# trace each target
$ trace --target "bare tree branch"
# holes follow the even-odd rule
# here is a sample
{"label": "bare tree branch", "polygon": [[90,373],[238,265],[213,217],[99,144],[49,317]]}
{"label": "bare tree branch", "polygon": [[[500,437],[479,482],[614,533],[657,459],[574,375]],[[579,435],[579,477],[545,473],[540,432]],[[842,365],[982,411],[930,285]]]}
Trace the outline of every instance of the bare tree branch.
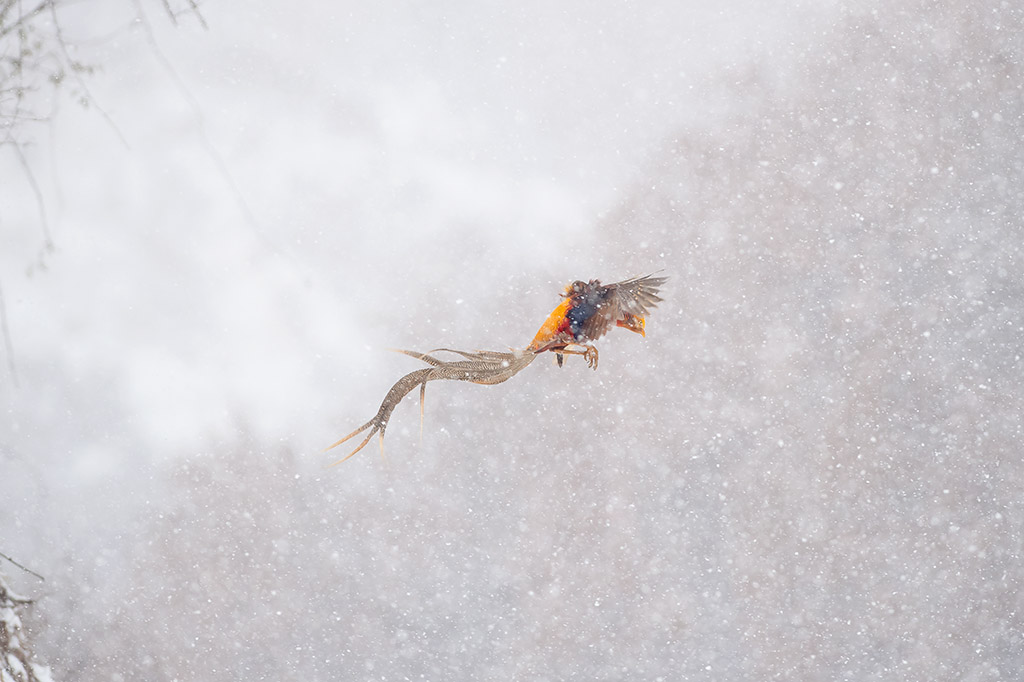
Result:
{"label": "bare tree branch", "polygon": [[[1,557],[26,572],[38,578],[42,581],[46,581],[44,577],[38,573],[26,567],[3,552],[0,552],[0,557]],[[31,603],[31,600],[24,599],[19,601],[19,603]],[[9,596],[8,598],[14,600],[14,598]]]}
{"label": "bare tree branch", "polygon": [[18,19],[10,24],[4,25],[11,10],[16,7],[20,9],[21,3],[16,0],[6,0],[0,8],[0,38],[5,37],[9,33],[16,30],[22,30],[38,15],[45,11],[49,7],[55,5],[54,0],[45,0],[35,7],[27,12],[19,14]]}
{"label": "bare tree branch", "polygon": [[[188,0],[189,7],[186,11],[194,15],[204,30],[208,30],[208,25],[199,10],[198,3],[193,0]],[[171,19],[173,23],[177,24],[178,15],[184,13],[176,11],[172,8],[169,0],[161,0],[165,10]]]}
{"label": "bare tree branch", "polygon": [[129,143],[109,114],[99,105],[82,78],[79,72],[89,69],[72,58],[67,49],[67,45],[64,39],[60,21],[57,15],[55,3],[50,5],[57,45],[66,62],[72,67],[71,72],[78,86],[84,94],[84,100],[98,111],[114,132],[118,138],[126,148],[130,148]]}
{"label": "bare tree branch", "polygon": [[0,286],[0,334],[2,336],[6,352],[8,369],[14,386],[18,387],[19,383],[16,369],[14,349],[9,328],[9,324],[6,313],[6,307],[5,298],[2,286]]}
{"label": "bare tree branch", "polygon": [[134,0],[144,32],[154,54],[174,82],[182,97],[187,101],[195,119],[200,142],[213,162],[235,200],[246,222],[257,236],[275,253],[282,253],[282,248],[275,244],[261,227],[222,155],[210,139],[206,129],[205,120],[201,106],[184,81],[161,50],[151,26],[146,18],[144,10],[140,0]]}
{"label": "bare tree branch", "polygon": [[52,251],[53,247],[52,237],[50,232],[43,194],[21,145],[13,139],[9,139],[5,141],[10,143],[35,197],[40,217],[40,223],[43,234],[44,242],[44,250],[47,252]]}

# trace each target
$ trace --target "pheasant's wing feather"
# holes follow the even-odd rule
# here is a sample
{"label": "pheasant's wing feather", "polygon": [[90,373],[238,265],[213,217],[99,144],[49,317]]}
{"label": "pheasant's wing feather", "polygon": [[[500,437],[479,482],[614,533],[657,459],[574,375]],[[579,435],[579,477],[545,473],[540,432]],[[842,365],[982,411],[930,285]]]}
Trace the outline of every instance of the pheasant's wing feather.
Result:
{"label": "pheasant's wing feather", "polygon": [[660,288],[667,278],[648,275],[608,285],[609,299],[613,299],[616,315],[614,319],[618,319],[618,314],[622,311],[641,317],[646,317],[653,308],[663,300],[658,294]]}
{"label": "pheasant's wing feather", "polygon": [[600,293],[600,297],[596,308],[590,316],[584,321],[582,326],[583,338],[594,341],[606,334],[620,315],[621,305],[616,295],[609,289]]}

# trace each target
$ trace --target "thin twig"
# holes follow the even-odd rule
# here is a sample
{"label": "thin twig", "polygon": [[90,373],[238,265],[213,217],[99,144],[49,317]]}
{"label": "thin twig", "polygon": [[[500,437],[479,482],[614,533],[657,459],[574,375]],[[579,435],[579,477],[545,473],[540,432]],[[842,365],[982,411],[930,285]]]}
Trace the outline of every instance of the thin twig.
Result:
{"label": "thin twig", "polygon": [[127,140],[112,118],[98,103],[75,68],[76,62],[69,53],[64,39],[60,22],[57,15],[56,3],[49,0],[48,3],[50,7],[52,16],[54,33],[60,50],[70,68],[72,74],[85,96],[90,105],[94,107],[107,122],[127,150],[131,148]]}
{"label": "thin twig", "polygon": [[[19,30],[24,27],[36,16],[44,11],[49,7],[53,5],[53,0],[43,0],[41,3],[26,13],[21,13],[16,21],[14,21],[5,27],[0,28],[0,38],[2,38],[12,31]],[[16,5],[20,8],[22,4],[12,2],[6,6],[0,14],[0,26],[6,18],[7,12]]]}
{"label": "thin twig", "polygon": [[7,358],[7,364],[12,380],[14,386],[19,388],[19,383],[16,368],[13,343],[10,335],[9,324],[7,318],[4,292],[0,284],[0,333],[2,335]]}
{"label": "thin twig", "polygon": [[38,573],[26,567],[4,553],[0,551],[0,557],[8,561],[17,567],[30,574],[36,577],[45,582],[45,578]]}
{"label": "thin twig", "polygon": [[[188,0],[189,8],[199,22],[200,26],[205,30],[209,29],[208,25],[200,11],[197,2],[194,0]],[[162,0],[165,10],[175,25],[178,23],[178,14],[171,6],[169,0]]]}
{"label": "thin twig", "polygon": [[282,251],[262,229],[222,155],[207,134],[205,118],[200,104],[180,75],[160,48],[140,1],[134,0],[142,29],[154,55],[172,80],[182,96],[188,104],[195,120],[200,143],[217,168],[222,178],[227,185],[246,221],[259,238],[276,254]]}
{"label": "thin twig", "polygon": [[32,171],[29,163],[20,144],[10,136],[6,142],[10,143],[28,181],[36,200],[40,217],[40,222],[44,240],[44,251],[48,252],[53,250],[53,243],[45,207],[45,202],[41,188]]}

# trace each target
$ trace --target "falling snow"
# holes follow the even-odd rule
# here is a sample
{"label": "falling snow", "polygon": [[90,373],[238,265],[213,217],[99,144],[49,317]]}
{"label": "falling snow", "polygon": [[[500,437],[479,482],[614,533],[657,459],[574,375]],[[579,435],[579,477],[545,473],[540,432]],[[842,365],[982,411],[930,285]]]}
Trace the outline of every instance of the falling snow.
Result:
{"label": "falling snow", "polygon": [[[0,549],[46,576],[46,583],[5,564],[10,588],[36,598],[23,618],[34,656],[59,680],[290,679],[1012,680],[1024,669],[1024,457],[1024,252],[1024,14],[1017,4],[911,0],[871,3],[527,3],[439,8],[415,2],[275,4],[203,2],[207,28],[143,2],[154,39],[116,2],[99,11],[67,5],[65,35],[98,70],[85,80],[96,106],[82,108],[43,89],[28,95],[33,109],[54,114],[22,148],[42,191],[42,213],[18,158],[2,146],[0,283],[6,331],[0,382],[6,417],[0,425]],[[561,370],[545,358],[500,386],[449,384],[428,388],[422,437],[415,396],[399,405],[389,425],[385,462],[372,447],[334,469],[321,449],[371,417],[388,387],[418,364],[385,348],[505,350],[526,345],[572,279],[618,280],[656,271],[670,278],[643,337],[614,331],[601,341],[598,372],[571,356]]]}

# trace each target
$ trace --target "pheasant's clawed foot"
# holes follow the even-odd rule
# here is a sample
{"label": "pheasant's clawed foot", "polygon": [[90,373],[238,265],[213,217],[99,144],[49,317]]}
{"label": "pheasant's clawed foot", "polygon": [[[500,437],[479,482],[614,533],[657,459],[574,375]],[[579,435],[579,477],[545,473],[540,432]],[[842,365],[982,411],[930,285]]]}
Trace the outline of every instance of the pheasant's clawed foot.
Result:
{"label": "pheasant's clawed foot", "polygon": [[598,359],[598,352],[597,348],[591,345],[587,345],[583,354],[584,358],[587,362],[589,367],[595,370],[597,369]]}

